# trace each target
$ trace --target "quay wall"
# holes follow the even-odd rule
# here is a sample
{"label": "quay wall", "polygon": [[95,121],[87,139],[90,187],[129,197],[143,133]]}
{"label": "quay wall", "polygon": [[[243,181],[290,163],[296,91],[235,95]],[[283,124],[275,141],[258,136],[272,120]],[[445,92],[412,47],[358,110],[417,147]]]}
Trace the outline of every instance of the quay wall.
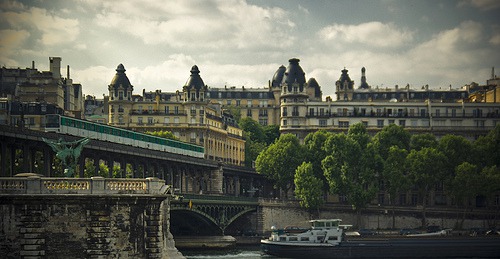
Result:
{"label": "quay wall", "polygon": [[108,179],[97,177],[91,179],[65,178],[45,178],[37,177],[19,178],[0,178],[0,258],[183,258],[177,250],[169,230],[169,201],[172,195],[168,191],[168,186],[164,185],[164,181],[156,178],[138,179]]}
{"label": "quay wall", "polygon": [[[329,205],[325,206],[318,211],[309,211],[303,208],[295,201],[266,200],[262,199],[259,202],[259,222],[257,232],[268,235],[272,226],[283,228],[287,226],[309,227],[309,220],[316,219],[342,219],[342,224],[351,225],[355,228],[378,229],[391,229],[398,230],[404,228],[418,228],[422,226],[422,213],[420,208],[395,208],[395,213],[393,214],[391,208],[379,207],[377,206],[369,207],[361,212],[359,227],[357,224],[357,216],[354,210],[350,206],[340,205]],[[444,229],[454,229],[462,219],[462,210],[456,210],[448,208],[434,208],[426,210],[426,225],[437,225]],[[486,229],[497,223],[493,221],[495,217],[493,211],[475,211],[467,214],[461,229],[482,228]]]}

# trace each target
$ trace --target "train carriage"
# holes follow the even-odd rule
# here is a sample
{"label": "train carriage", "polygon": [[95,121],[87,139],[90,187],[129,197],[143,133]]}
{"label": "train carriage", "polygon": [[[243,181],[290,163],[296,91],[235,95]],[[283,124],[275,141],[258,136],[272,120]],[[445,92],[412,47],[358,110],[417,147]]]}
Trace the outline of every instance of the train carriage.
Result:
{"label": "train carriage", "polygon": [[170,139],[167,139],[133,131],[107,125],[55,114],[46,115],[46,123],[45,132],[54,132],[93,139],[112,142],[161,151],[189,156],[201,158],[204,158],[204,147],[190,143],[187,143]]}

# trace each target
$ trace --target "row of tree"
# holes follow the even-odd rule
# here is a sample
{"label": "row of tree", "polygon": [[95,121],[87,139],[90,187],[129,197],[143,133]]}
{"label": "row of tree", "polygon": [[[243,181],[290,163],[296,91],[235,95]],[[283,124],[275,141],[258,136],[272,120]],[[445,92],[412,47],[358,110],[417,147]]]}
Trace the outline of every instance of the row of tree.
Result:
{"label": "row of tree", "polygon": [[469,207],[469,201],[479,196],[485,197],[488,206],[498,206],[498,200],[494,197],[500,193],[500,124],[488,134],[472,142],[461,136],[447,135],[439,139],[431,134],[418,134],[412,135],[402,127],[395,125],[388,125],[371,138],[363,124],[355,124],[350,127],[347,134],[319,131],[309,134],[302,145],[294,134],[283,134],[273,143],[265,148],[258,156],[255,163],[256,170],[274,183],[275,188],[281,189],[286,196],[289,190],[294,189],[294,193],[303,207],[313,210],[323,206],[325,193],[344,195],[359,215],[362,209],[371,203],[380,191],[389,194],[389,204],[395,204],[395,199],[401,193],[405,193],[414,189],[418,194],[423,216],[422,222],[425,226],[425,207],[428,202],[429,194],[438,186],[442,186],[445,193],[451,197],[457,206],[463,206],[464,211]]}

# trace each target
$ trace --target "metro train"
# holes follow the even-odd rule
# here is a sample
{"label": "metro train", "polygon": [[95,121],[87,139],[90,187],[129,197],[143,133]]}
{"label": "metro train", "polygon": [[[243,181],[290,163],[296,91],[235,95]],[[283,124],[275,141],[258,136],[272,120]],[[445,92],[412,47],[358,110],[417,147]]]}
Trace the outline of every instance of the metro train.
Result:
{"label": "metro train", "polygon": [[46,115],[46,121],[45,132],[54,132],[76,136],[122,144],[149,149],[168,152],[178,154],[200,158],[204,158],[204,147],[202,146],[175,140],[163,138],[147,134],[124,129],[103,124],[74,118],[56,114]]}

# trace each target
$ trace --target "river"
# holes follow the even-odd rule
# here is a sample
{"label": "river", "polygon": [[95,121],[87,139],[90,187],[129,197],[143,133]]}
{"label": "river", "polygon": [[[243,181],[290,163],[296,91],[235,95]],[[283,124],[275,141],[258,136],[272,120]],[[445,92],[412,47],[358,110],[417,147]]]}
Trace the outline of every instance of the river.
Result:
{"label": "river", "polygon": [[238,246],[229,249],[217,250],[199,250],[201,249],[193,250],[181,250],[181,252],[186,258],[191,259],[228,259],[235,258],[248,259],[267,258],[272,259],[270,258],[276,258],[268,255],[263,255],[260,251],[259,246]]}

